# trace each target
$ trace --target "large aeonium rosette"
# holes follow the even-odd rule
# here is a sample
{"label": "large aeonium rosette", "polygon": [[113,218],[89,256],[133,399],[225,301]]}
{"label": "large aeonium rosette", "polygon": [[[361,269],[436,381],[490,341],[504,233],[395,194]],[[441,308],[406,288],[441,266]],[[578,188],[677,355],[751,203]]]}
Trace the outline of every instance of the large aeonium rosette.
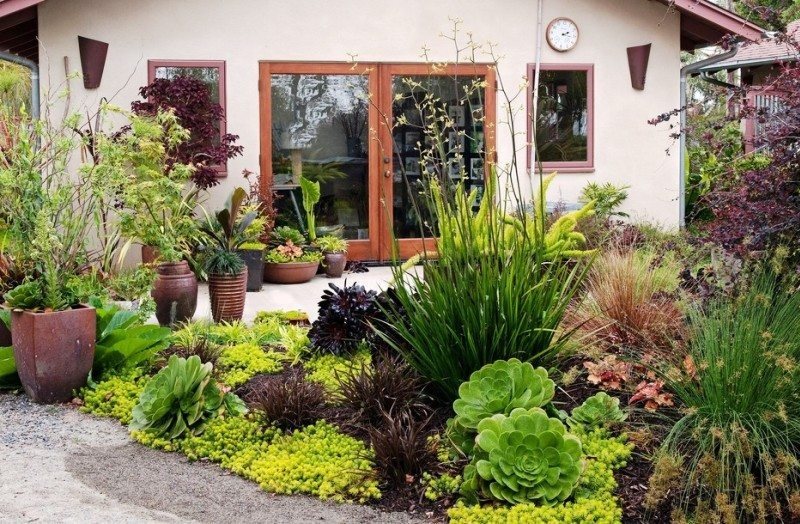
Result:
{"label": "large aeonium rosette", "polygon": [[565,500],[571,495],[578,481],[582,466],[582,450],[580,440],[567,432],[563,424],[558,420],[550,417],[541,408],[515,409],[507,416],[499,414],[479,422],[473,463],[465,470],[464,492],[468,495],[486,497],[513,504],[529,502],[545,505],[552,505]]}

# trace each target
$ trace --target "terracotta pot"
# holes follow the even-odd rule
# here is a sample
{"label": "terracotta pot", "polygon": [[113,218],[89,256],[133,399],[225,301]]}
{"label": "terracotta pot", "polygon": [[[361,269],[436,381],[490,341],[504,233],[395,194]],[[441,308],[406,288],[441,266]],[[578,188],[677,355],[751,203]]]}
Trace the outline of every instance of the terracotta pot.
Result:
{"label": "terracotta pot", "polygon": [[160,255],[158,249],[152,246],[142,245],[141,248],[141,258],[143,264],[151,264],[155,262]]}
{"label": "terracotta pot", "polygon": [[263,287],[263,270],[264,260],[263,262],[264,249],[258,250],[237,250],[237,252],[245,263],[248,271],[247,288],[247,292],[253,292],[260,291]]}
{"label": "terracotta pot", "polygon": [[248,269],[244,268],[242,272],[236,275],[230,275],[210,274],[208,281],[212,316],[215,322],[231,322],[241,320],[244,309],[248,279]]}
{"label": "terracotta pot", "polygon": [[158,274],[151,294],[156,304],[156,316],[161,326],[172,326],[177,323],[189,321],[194,315],[197,305],[198,285],[196,277],[185,260],[177,263],[161,263],[156,269]]}
{"label": "terracotta pot", "polygon": [[307,282],[311,280],[315,275],[319,266],[319,262],[298,262],[294,263],[264,263],[264,280],[268,282],[282,284],[294,284]]}
{"label": "terracotta pot", "polygon": [[347,261],[347,257],[346,253],[325,253],[323,263],[322,263],[325,268],[326,274],[329,278],[338,278],[342,276]]}
{"label": "terracotta pot", "polygon": [[83,306],[64,311],[40,313],[25,311],[12,311],[12,324],[13,352],[19,378],[27,394],[37,403],[50,403],[68,401],[73,397],[73,392],[85,385],[93,363],[96,335],[96,313],[93,307]]}

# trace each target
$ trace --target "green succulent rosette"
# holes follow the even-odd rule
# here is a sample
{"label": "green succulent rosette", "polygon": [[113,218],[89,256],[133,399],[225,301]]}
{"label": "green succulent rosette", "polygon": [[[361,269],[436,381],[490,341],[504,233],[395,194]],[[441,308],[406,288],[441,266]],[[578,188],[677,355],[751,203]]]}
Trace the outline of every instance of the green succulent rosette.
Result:
{"label": "green succulent rosette", "polygon": [[152,436],[171,440],[179,437],[185,433],[196,435],[202,433],[205,423],[226,411],[234,415],[241,414],[247,411],[244,403],[232,393],[223,394],[216,384],[211,374],[213,366],[209,363],[203,364],[198,356],[192,356],[187,359],[173,355],[169,360],[167,365],[148,382],[132,412],[132,419],[129,429],[143,431]]}
{"label": "green succulent rosette", "polygon": [[462,492],[469,499],[488,498],[512,504],[531,502],[542,505],[552,506],[569,498],[578,483],[582,468],[582,447],[579,438],[566,432],[565,426],[557,419],[551,418],[540,408],[513,410],[509,416],[498,414],[479,422],[473,461],[465,470]]}
{"label": "green succulent rosette", "polygon": [[567,419],[567,423],[571,429],[576,430],[589,431],[595,428],[603,427],[611,423],[624,421],[628,415],[619,407],[620,399],[611,396],[604,392],[600,392],[584,401],[582,405],[573,409],[571,416]]}
{"label": "green succulent rosette", "polygon": [[471,374],[470,379],[459,386],[459,397],[452,406],[457,416],[449,422],[449,430],[452,442],[468,455],[473,447],[478,424],[483,420],[497,414],[507,415],[517,408],[529,409],[544,406],[552,400],[555,392],[555,383],[549,378],[546,370],[542,367],[534,368],[532,364],[515,359],[496,361]]}

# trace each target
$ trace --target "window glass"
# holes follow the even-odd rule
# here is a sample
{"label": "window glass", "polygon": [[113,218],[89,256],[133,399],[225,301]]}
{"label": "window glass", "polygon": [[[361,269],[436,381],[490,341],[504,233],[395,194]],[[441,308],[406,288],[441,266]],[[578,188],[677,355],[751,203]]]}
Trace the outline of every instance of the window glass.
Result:
{"label": "window glass", "polygon": [[188,76],[199,80],[208,86],[213,101],[220,104],[220,71],[218,67],[176,66],[157,66],[155,69],[155,77],[161,79],[172,79],[181,76]]}
{"label": "window glass", "polygon": [[538,109],[536,133],[536,144],[539,162],[589,162],[589,135],[590,131],[588,97],[588,72],[584,70],[569,71],[563,70],[541,70],[540,75]]}

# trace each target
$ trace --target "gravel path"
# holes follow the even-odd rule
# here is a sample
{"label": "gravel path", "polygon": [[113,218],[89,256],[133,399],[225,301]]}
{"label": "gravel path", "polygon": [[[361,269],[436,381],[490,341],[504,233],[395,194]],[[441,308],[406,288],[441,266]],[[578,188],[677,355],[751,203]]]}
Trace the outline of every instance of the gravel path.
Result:
{"label": "gravel path", "polygon": [[278,523],[313,522],[346,523],[398,523],[415,522],[409,515],[401,513],[387,514],[364,506],[326,503],[313,498],[300,496],[276,496],[265,493],[254,484],[231,474],[212,464],[190,463],[180,454],[159,452],[131,442],[124,428],[114,421],[92,417],[65,406],[42,406],[31,403],[25,396],[0,395],[0,522],[79,522],[83,523],[164,522],[251,522]]}

